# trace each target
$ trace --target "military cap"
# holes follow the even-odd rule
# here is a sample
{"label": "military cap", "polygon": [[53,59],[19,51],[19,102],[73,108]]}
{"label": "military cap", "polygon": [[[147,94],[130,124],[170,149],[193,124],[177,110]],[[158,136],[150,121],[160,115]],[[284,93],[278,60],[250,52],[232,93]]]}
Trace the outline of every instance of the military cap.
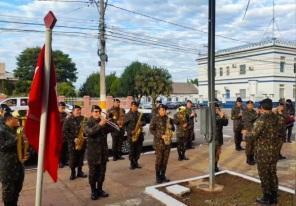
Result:
{"label": "military cap", "polygon": [[115,98],[114,97],[113,102],[117,102],[120,103],[120,99],[119,98]]}
{"label": "military cap", "polygon": [[74,105],[74,108],[72,109],[80,109],[82,108],[78,105]]}
{"label": "military cap", "polygon": [[268,98],[265,99],[260,102],[261,107],[265,110],[272,110],[272,105],[273,107],[272,102],[272,100]]}
{"label": "military cap", "polygon": [[133,105],[137,107],[139,106],[139,103],[135,101],[132,101],[131,104],[132,107]]}
{"label": "military cap", "polygon": [[102,111],[101,108],[97,105],[92,105],[91,111],[97,110]]}
{"label": "military cap", "polygon": [[253,104],[255,103],[251,100],[249,100],[245,103],[248,104]]}
{"label": "military cap", "polygon": [[236,100],[236,102],[242,102],[241,96],[240,98],[239,96]]}
{"label": "military cap", "polygon": [[214,103],[215,107],[220,108],[220,105],[218,103]]}
{"label": "military cap", "polygon": [[166,110],[169,108],[164,104],[160,104],[159,107],[159,109],[162,108]]}
{"label": "military cap", "polygon": [[162,101],[160,100],[156,100],[156,103],[162,104]]}
{"label": "military cap", "polygon": [[5,104],[1,104],[1,107],[0,105],[1,110],[3,110],[5,112],[12,112],[11,108],[7,105]]}
{"label": "military cap", "polygon": [[188,99],[186,102],[187,103],[191,103],[192,105],[192,101]]}
{"label": "military cap", "polygon": [[61,101],[62,102],[59,102],[58,106],[62,106],[65,107],[66,106],[65,102]]}
{"label": "military cap", "polygon": [[287,99],[286,102],[291,104],[292,103],[291,99]]}

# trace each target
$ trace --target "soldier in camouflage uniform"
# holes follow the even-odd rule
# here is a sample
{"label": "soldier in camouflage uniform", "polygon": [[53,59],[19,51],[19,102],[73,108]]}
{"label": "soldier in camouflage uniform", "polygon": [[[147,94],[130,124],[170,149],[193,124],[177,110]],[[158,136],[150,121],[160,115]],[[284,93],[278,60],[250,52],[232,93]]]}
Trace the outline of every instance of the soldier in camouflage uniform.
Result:
{"label": "soldier in camouflage uniform", "polygon": [[295,120],[295,108],[291,100],[292,99],[287,99],[286,102],[286,109],[285,107],[286,112],[289,116],[288,117],[286,129],[287,131],[287,138],[286,142],[291,143],[291,137],[294,124]]}
{"label": "soldier in camouflage uniform", "polygon": [[238,151],[240,151],[244,149],[241,147],[242,137],[242,130],[243,126],[242,121],[242,114],[244,109],[243,107],[242,100],[239,96],[236,101],[235,106],[232,108],[231,113],[231,118],[233,121],[233,126],[235,145],[235,149]]}
{"label": "soldier in camouflage uniform", "polygon": [[258,117],[258,115],[256,111],[254,109],[254,102],[250,100],[248,101],[247,102],[247,107],[245,111],[243,112],[242,117],[243,128],[242,132],[245,138],[246,144],[246,159],[247,164],[251,165],[255,165],[254,152],[255,147],[254,149],[255,144],[254,139],[251,135],[252,128],[255,121]]}
{"label": "soldier in camouflage uniform", "polygon": [[[60,164],[60,168],[62,168],[66,165],[68,164],[68,146],[67,142],[63,137],[62,152],[61,150]],[[66,114],[65,109],[66,105],[65,102],[59,102],[58,107],[60,116],[61,128],[63,128],[63,125],[67,116],[67,112]]]}
{"label": "soldier in camouflage uniform", "polygon": [[121,152],[122,150],[122,146],[124,138],[124,132],[125,134],[124,127],[125,110],[121,108],[120,107],[120,100],[118,99],[114,99],[113,102],[113,107],[111,108],[107,111],[108,115],[112,120],[113,122],[119,126],[120,130],[120,131],[115,130],[115,131],[111,133],[112,139],[112,146],[113,160],[115,161],[124,159]]}
{"label": "soldier in camouflage uniform", "polygon": [[94,200],[98,199],[98,197],[108,197],[109,195],[102,188],[103,183],[105,178],[106,167],[108,159],[108,154],[107,135],[111,130],[107,123],[107,119],[102,119],[100,115],[101,113],[101,108],[95,104],[92,108],[92,112],[91,116],[88,120],[85,127],[85,134],[87,137],[87,157],[89,169],[89,182],[91,189],[91,199]]}
{"label": "soldier in camouflage uniform", "polygon": [[2,198],[5,206],[17,206],[18,198],[19,198],[19,194],[22,189],[24,177],[24,168],[22,164],[19,160],[17,152],[17,145],[16,130],[19,125],[18,117],[20,116],[13,115],[9,112],[5,112],[3,119],[3,122],[0,126],[0,181],[2,184]]}
{"label": "soldier in camouflage uniform", "polygon": [[166,135],[166,132],[168,128],[170,131],[174,131],[174,125],[173,120],[168,117],[166,111],[167,113],[167,107],[163,104],[159,105],[159,114],[155,116],[152,120],[150,124],[150,131],[153,136],[154,134],[154,142],[156,157],[155,167],[156,173],[156,182],[159,183],[165,182],[169,182],[170,180],[166,178],[166,175],[165,175],[171,147],[171,142],[167,142],[167,145],[164,140],[164,135]]}
{"label": "soldier in camouflage uniform", "polygon": [[140,117],[140,112],[138,112],[138,103],[134,101],[131,104],[131,108],[129,112],[126,114],[125,119],[125,126],[127,133],[128,140],[130,145],[129,157],[130,163],[130,169],[132,169],[141,168],[141,167],[138,163],[142,149],[144,139],[144,135],[142,131],[138,138],[135,142],[132,141],[132,137],[135,133],[136,126],[139,120],[139,123],[141,129],[145,124],[145,122],[142,117],[140,120],[139,119]]}
{"label": "soldier in camouflage uniform", "polygon": [[[81,107],[77,105],[74,106],[73,114],[68,117],[65,121],[63,127],[63,133],[64,139],[66,139],[68,144],[69,160],[69,166],[71,170],[70,180],[74,180],[77,177],[86,178],[87,176],[83,173],[82,169],[84,158],[85,151],[86,147],[86,143],[84,143],[81,150],[76,150],[75,146],[75,142],[77,142],[77,138],[79,133],[80,127],[82,126],[82,122],[85,121],[83,116],[81,114]],[[77,174],[76,171],[76,167],[77,169]]]}
{"label": "soldier in camouflage uniform", "polygon": [[153,117],[159,114],[159,112],[158,112],[160,104],[162,104],[162,101],[160,100],[156,100],[156,103],[154,108],[153,106],[152,113],[152,120],[153,118]]}
{"label": "soldier in camouflage uniform", "polygon": [[289,115],[286,113],[285,108],[285,103],[281,102],[280,102],[278,107],[274,111],[277,116],[278,114],[278,116],[280,120],[281,129],[279,133],[279,138],[281,141],[280,145],[279,146],[279,159],[286,159],[286,157],[285,157],[281,154],[281,150],[284,142],[285,142],[286,138],[286,122],[288,121]]}
{"label": "soldier in camouflage uniform", "polygon": [[195,140],[194,129],[194,125],[195,119],[197,116],[196,112],[192,109],[192,107],[193,105],[191,100],[187,100],[186,105],[186,112],[189,117],[188,132],[188,134],[186,146],[187,149],[193,149],[193,141]]}
{"label": "soldier in camouflage uniform", "polygon": [[258,173],[261,181],[261,185],[263,194],[263,198],[259,198],[255,201],[261,204],[276,204],[277,200],[278,180],[276,166],[278,159],[278,153],[281,142],[279,138],[279,133],[282,128],[281,120],[277,115],[272,112],[272,100],[268,99],[261,100],[261,105],[262,109],[260,117],[255,121],[254,126],[252,130],[252,135],[255,140],[255,153],[257,164]]}
{"label": "soldier in camouflage uniform", "polygon": [[223,138],[223,127],[228,125],[228,119],[225,114],[226,113],[222,112],[218,103],[215,103],[216,115],[216,128],[215,145],[215,172],[219,172],[218,163],[220,156],[223,143],[224,143]]}
{"label": "soldier in camouflage uniform", "polygon": [[177,142],[178,160],[180,161],[185,160],[189,160],[185,155],[186,150],[186,146],[188,135],[189,117],[187,113],[186,112],[186,108],[182,106],[180,107],[179,107],[177,112],[174,116],[174,124],[176,124],[176,130]]}

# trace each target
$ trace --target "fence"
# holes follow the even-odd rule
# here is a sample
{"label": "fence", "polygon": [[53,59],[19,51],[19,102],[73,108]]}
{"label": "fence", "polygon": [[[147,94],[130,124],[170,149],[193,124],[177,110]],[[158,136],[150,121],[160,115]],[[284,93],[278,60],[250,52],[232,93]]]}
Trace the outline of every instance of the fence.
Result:
{"label": "fence", "polygon": [[[100,99],[101,98],[92,98],[89,96],[85,96],[81,98],[71,98],[63,96],[59,96],[58,99],[59,101],[63,101],[68,104],[74,105],[78,105],[82,107],[82,115],[87,116],[89,116],[91,112],[91,107],[94,105],[99,105]],[[131,108],[130,107],[130,105],[133,100],[133,97],[131,96],[127,96],[129,97],[119,98],[121,102],[121,107],[125,109]],[[115,99],[111,96],[107,96],[106,101],[107,109],[111,108],[113,104],[113,99]]]}

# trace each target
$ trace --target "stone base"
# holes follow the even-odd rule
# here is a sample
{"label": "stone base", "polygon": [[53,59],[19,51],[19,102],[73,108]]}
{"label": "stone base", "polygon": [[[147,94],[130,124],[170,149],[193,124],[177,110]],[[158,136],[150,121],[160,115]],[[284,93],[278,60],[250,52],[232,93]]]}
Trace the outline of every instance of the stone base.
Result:
{"label": "stone base", "polygon": [[202,180],[191,181],[189,182],[189,186],[191,187],[195,187],[199,189],[200,190],[207,192],[219,192],[223,191],[224,187],[225,186],[216,184],[215,185],[213,189],[210,189],[209,184],[209,182],[206,182],[201,179]]}

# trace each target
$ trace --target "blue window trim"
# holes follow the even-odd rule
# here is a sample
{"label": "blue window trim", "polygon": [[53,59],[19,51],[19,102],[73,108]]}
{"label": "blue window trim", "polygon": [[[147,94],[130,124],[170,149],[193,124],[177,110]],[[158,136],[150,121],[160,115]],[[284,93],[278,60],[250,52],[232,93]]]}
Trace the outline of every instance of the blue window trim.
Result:
{"label": "blue window trim", "polygon": [[[266,78],[289,78],[294,80],[295,78],[296,77],[290,76],[260,76],[258,77],[249,77],[233,78],[223,79],[219,79],[217,80],[216,78],[215,82],[224,81],[240,80],[243,80],[241,79],[246,80],[253,79],[257,80],[261,82],[259,79]],[[205,80],[203,81],[198,81],[201,83],[207,82],[209,81]],[[271,81],[282,81],[280,80],[268,80]],[[286,80],[281,80],[284,81],[288,81]],[[248,83],[247,80],[246,83]],[[292,81],[294,82],[296,81]],[[239,81],[238,83],[240,83]]]}

